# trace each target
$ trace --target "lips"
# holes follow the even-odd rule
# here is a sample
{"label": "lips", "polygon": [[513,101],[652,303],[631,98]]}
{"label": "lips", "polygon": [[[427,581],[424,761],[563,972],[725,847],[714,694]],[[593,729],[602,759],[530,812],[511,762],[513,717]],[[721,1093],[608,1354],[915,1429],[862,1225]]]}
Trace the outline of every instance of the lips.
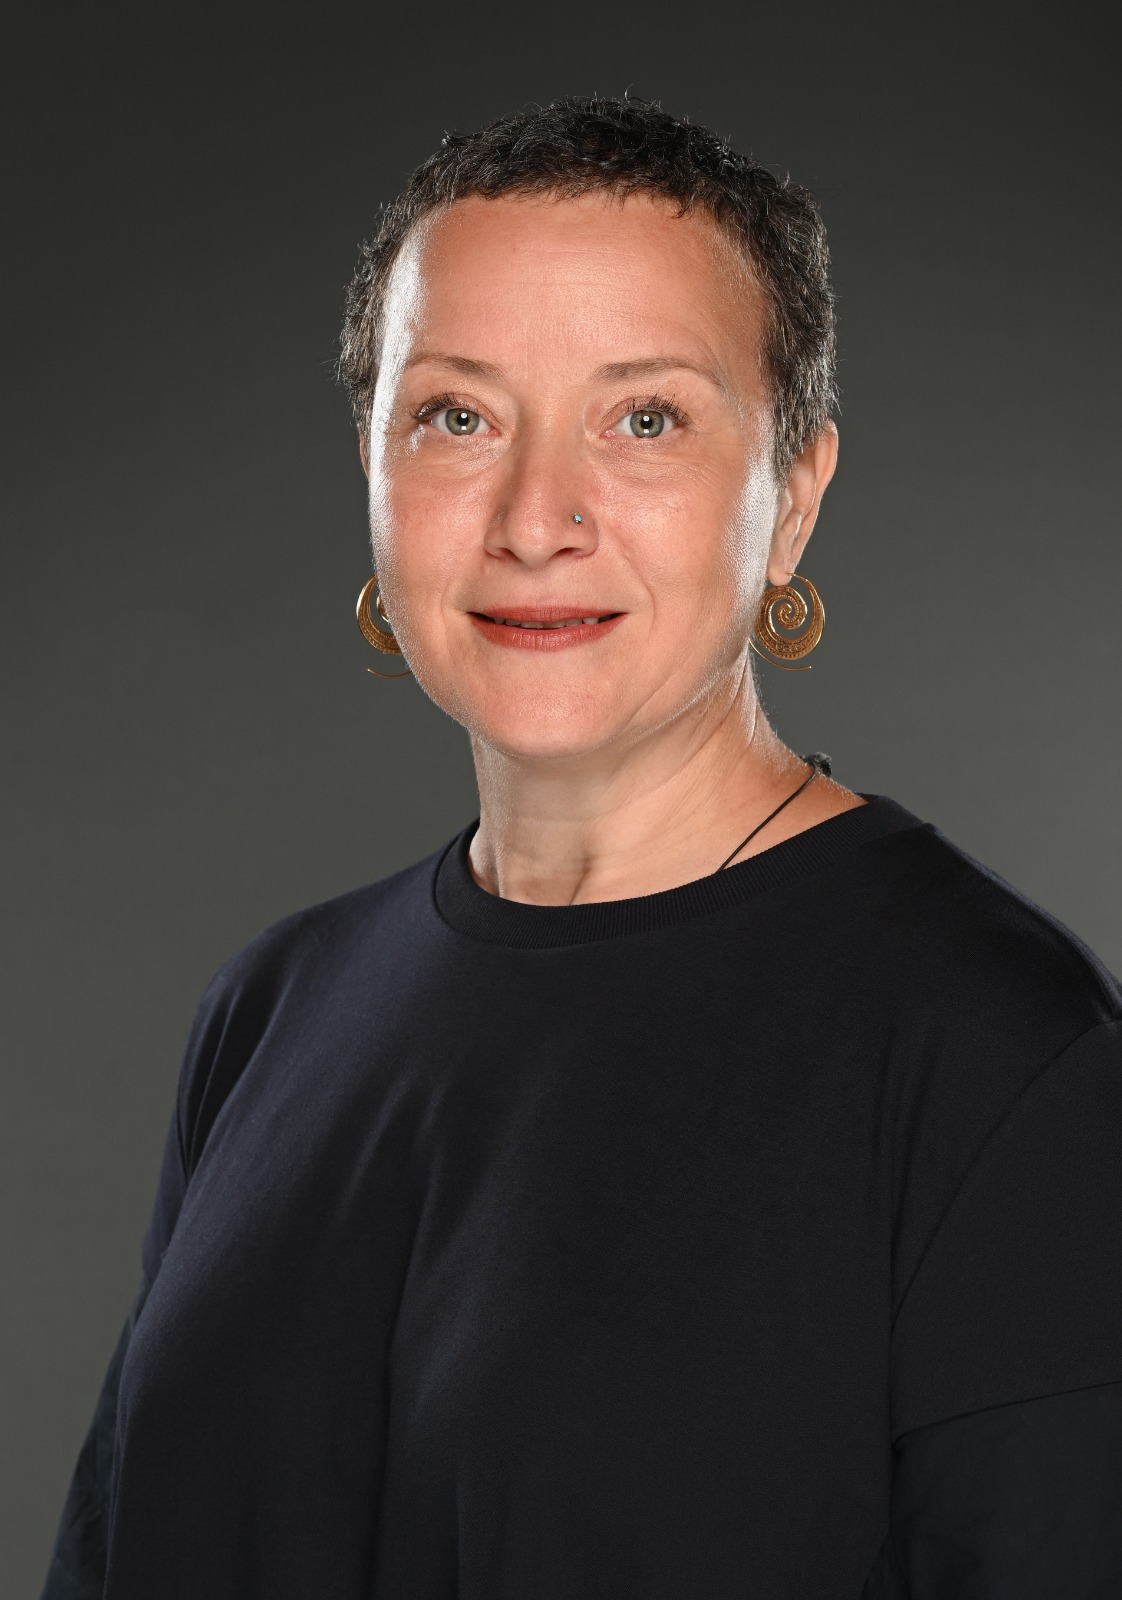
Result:
{"label": "lips", "polygon": [[553,621],[534,621],[518,620],[502,616],[483,616],[484,620],[501,625],[526,629],[551,629],[584,625],[590,626],[607,619],[616,613],[604,613],[599,615],[569,618]]}
{"label": "lips", "polygon": [[553,650],[603,638],[621,619],[624,613],[607,610],[594,604],[581,603],[516,607],[495,606],[493,610],[469,612],[471,619],[477,630],[493,643],[537,650]]}

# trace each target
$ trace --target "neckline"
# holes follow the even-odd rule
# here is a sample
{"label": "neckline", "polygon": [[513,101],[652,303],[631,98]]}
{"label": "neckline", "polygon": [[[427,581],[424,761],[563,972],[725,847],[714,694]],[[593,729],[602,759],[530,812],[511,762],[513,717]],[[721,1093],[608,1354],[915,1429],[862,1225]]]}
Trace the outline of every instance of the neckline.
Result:
{"label": "neckline", "polygon": [[472,875],[467,851],[480,822],[477,818],[451,840],[437,864],[434,882],[435,904],[444,921],[461,934],[484,943],[527,949],[556,948],[646,933],[742,903],[785,882],[832,865],[863,844],[895,832],[927,826],[920,818],[886,795],[862,794],[866,804],[830,817],[738,863],[686,884],[638,897],[563,906],[542,906],[505,899],[481,888]]}

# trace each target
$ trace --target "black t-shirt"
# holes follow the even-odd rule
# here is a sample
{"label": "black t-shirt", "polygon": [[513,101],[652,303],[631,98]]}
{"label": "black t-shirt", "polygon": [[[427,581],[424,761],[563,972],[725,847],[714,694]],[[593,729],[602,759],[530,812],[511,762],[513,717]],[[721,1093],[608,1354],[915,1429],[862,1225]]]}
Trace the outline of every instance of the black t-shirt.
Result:
{"label": "black t-shirt", "polygon": [[[877,797],[713,876],[649,897],[567,907],[526,906],[486,894],[467,867],[471,827],[432,859],[274,925],[220,971],[204,996],[189,1042],[143,1257],[144,1284],[86,1461],[111,1459],[111,1500],[101,1532],[84,1531],[106,1578],[75,1576],[83,1519],[72,1516],[47,1593],[124,1600],[685,1600],[838,1600],[1122,1593],[1122,992],[1092,954],[1054,920],[892,800]],[[1066,1451],[1083,1511],[1054,1493]],[[1063,1586],[1031,1589],[1052,1562]]]}

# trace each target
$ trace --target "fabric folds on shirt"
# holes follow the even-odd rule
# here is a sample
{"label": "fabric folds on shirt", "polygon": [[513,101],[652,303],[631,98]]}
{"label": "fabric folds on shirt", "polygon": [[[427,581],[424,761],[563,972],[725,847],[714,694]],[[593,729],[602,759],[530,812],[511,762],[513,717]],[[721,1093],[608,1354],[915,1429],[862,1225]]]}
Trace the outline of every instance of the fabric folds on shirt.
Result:
{"label": "fabric folds on shirt", "polygon": [[[995,1408],[914,1430],[895,1447],[889,1531],[859,1600],[1055,1600],[1114,1600],[1122,1578],[1122,1382]],[[109,1369],[65,1505],[42,1600],[100,1600],[104,1592],[112,1442],[120,1364],[135,1320],[131,1310]]]}
{"label": "fabric folds on shirt", "polygon": [[994,1408],[912,1431],[898,1441],[895,1459],[890,1531],[861,1600],[1113,1600],[1122,1579],[1122,1384],[1111,1384]]}

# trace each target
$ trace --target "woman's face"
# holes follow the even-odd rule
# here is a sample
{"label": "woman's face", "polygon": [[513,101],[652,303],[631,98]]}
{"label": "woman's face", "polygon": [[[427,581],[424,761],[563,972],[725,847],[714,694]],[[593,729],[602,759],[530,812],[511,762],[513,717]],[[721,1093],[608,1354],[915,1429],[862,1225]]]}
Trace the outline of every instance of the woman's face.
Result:
{"label": "woman's face", "polygon": [[[790,572],[790,493],[774,476],[771,407],[760,351],[761,302],[743,267],[710,220],[651,200],[591,197],[466,199],[423,223],[406,244],[389,283],[382,361],[372,409],[369,463],[372,542],[386,610],[415,675],[435,701],[485,743],[521,758],[573,757],[630,746],[741,679],[755,608],[771,555],[773,582]],[[573,628],[509,625],[597,618]]]}

